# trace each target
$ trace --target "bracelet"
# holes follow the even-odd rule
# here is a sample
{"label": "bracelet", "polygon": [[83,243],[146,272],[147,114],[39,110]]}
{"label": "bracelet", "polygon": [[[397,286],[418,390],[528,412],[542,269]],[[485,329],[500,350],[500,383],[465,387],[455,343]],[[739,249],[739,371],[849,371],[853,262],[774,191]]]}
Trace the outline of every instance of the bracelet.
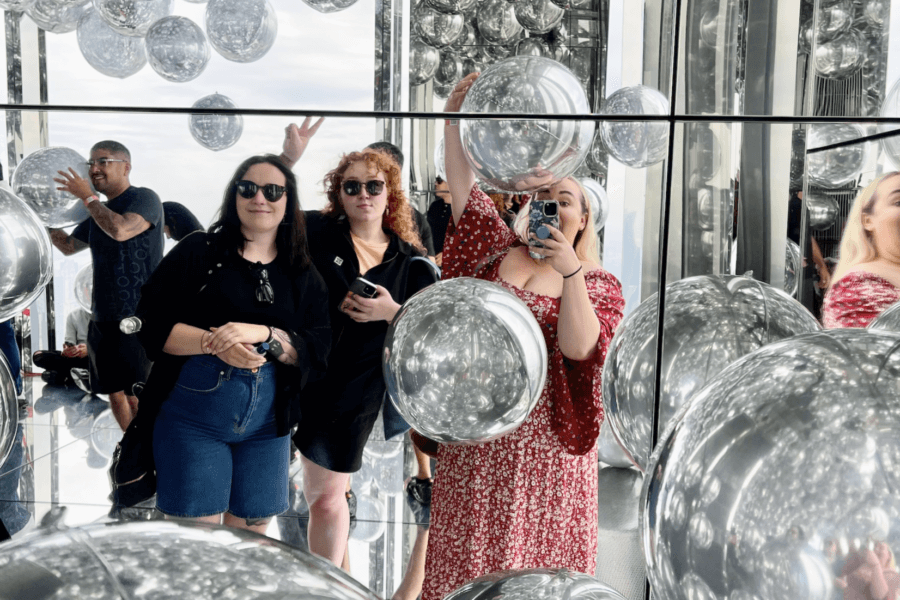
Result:
{"label": "bracelet", "polygon": [[562,279],[567,279],[575,275],[581,271],[584,265],[580,265],[577,270],[568,275],[564,275]]}
{"label": "bracelet", "polygon": [[457,119],[445,119],[445,126],[454,127],[459,125],[459,120]]}
{"label": "bracelet", "polygon": [[85,204],[85,206],[87,206],[94,202],[100,200],[97,196],[92,194],[92,195],[82,200]]}

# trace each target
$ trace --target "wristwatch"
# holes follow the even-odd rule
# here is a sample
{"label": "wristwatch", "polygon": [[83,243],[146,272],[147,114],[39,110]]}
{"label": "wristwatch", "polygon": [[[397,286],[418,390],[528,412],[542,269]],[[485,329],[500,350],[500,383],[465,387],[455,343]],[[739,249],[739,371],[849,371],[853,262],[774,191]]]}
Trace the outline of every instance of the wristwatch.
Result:
{"label": "wristwatch", "polygon": [[268,346],[264,353],[275,359],[281,356],[284,352],[281,342],[276,339],[274,327],[269,326],[269,337],[262,345]]}

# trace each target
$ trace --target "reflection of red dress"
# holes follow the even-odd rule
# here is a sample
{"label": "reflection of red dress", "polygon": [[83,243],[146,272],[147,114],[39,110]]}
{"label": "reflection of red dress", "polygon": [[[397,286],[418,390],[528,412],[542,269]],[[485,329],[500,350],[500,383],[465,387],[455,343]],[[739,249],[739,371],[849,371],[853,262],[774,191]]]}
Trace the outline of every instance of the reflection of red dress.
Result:
{"label": "reflection of red dress", "polygon": [[502,281],[498,275],[499,263],[516,239],[486,195],[474,187],[459,225],[449,224],[443,255],[443,279],[475,275],[479,261],[491,257],[476,276],[502,285],[530,307],[542,329],[548,347],[548,378],[539,402],[521,427],[494,442],[470,446],[440,445],[433,492],[423,600],[438,600],[475,577],[502,570],[541,567],[562,567],[590,574],[595,572],[597,537],[597,459],[596,441],[603,418],[599,379],[607,347],[622,316],[623,301],[619,281],[599,267],[586,273],[587,288],[602,329],[596,352],[586,362],[570,361],[562,356],[556,337],[560,300],[520,289]]}
{"label": "reflection of red dress", "polygon": [[822,313],[822,320],[825,328],[863,328],[888,307],[900,300],[900,290],[887,280],[878,275],[863,271],[855,271],[844,276],[829,289],[823,302]]}

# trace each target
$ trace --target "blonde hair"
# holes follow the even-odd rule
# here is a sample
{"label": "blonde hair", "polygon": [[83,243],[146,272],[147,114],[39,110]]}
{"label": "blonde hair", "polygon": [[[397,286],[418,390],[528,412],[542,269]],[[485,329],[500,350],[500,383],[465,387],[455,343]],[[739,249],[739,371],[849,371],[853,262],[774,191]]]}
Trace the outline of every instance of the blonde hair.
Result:
{"label": "blonde hair", "polygon": [[878,197],[876,193],[879,185],[890,177],[900,175],[899,171],[894,171],[877,178],[868,184],[856,197],[848,215],[840,245],[839,254],[839,259],[831,279],[831,285],[837,282],[855,266],[864,263],[872,261],[878,257],[878,253],[870,234],[863,226],[863,214],[871,214]]}
{"label": "blonde hair", "polygon": [[[582,214],[586,216],[586,225],[576,236],[573,245],[577,256],[580,260],[600,265],[597,233],[594,227],[594,217],[592,213],[592,207],[585,189],[575,177],[569,177],[565,178],[576,184],[581,196]],[[532,196],[526,203],[522,204],[513,223],[512,228],[520,239],[527,244],[528,236],[528,218]]]}

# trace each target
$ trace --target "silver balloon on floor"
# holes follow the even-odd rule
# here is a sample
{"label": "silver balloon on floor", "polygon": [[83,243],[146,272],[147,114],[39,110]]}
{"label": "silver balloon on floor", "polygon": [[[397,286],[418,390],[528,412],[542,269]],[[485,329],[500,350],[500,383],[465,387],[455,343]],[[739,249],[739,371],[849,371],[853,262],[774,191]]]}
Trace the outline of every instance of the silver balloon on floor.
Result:
{"label": "silver balloon on floor", "polygon": [[[189,126],[191,134],[198,143],[211,150],[218,151],[231,147],[240,139],[243,129],[243,117],[239,114],[223,114],[208,113],[204,114],[192,114],[189,119]],[[236,109],[237,107],[231,99],[226,96],[217,93],[203,97],[193,104],[192,108],[217,109]]]}
{"label": "silver balloon on floor", "polygon": [[92,0],[94,8],[110,27],[122,35],[137,37],[144,37],[152,24],[163,17],[173,13],[173,0]]}
{"label": "silver balloon on floor", "polygon": [[[735,360],[767,344],[801,333],[820,330],[818,322],[806,308],[783,292],[767,284],[742,276],[696,276],[669,284],[666,289],[666,304],[659,398],[659,431],[664,431],[666,426],[704,385]],[[654,295],[646,300],[621,323],[609,347],[603,371],[603,396],[607,419],[615,435],[640,469],[647,469],[651,452],[651,421],[653,413],[657,355],[658,296]]]}
{"label": "silver balloon on floor", "polygon": [[[601,138],[609,153],[621,163],[634,168],[643,168],[661,161],[665,158],[668,152],[669,125],[664,122],[634,121],[602,121],[600,128]],[[643,85],[620,88],[611,94],[603,103],[600,113],[614,115],[667,115],[669,111],[668,99],[657,90]]]}
{"label": "silver balloon on floor", "polygon": [[686,600],[696,598],[780,598],[828,600],[834,590],[845,598],[874,598],[867,588],[874,575],[900,582],[893,556],[900,548],[900,470],[900,408],[897,401],[897,382],[900,378],[900,335],[855,329],[804,334],[761,348],[722,371],[696,397],[661,442],[644,482],[642,523],[645,554],[654,595],[663,600]]}
{"label": "silver balloon on floor", "polygon": [[0,322],[15,316],[30,305],[42,291],[51,278],[52,261],[51,244],[45,225],[36,212],[21,199],[5,188],[0,188]]}
{"label": "silver balloon on floor", "polygon": [[16,168],[10,181],[11,189],[34,210],[47,227],[60,228],[80,223],[89,217],[89,213],[79,198],[66,191],[58,190],[59,184],[52,179],[59,176],[58,171],[68,172],[70,167],[83,178],[90,181],[86,159],[74,150],[63,147],[48,147],[39,149],[25,157]]}
{"label": "silver balloon on floor", "polygon": [[194,22],[184,16],[169,16],[158,20],[148,30],[145,40],[146,49],[151,67],[166,80],[180,83],[194,80],[205,70],[210,58],[210,49],[202,29]]}
{"label": "silver balloon on floor", "polygon": [[111,77],[126,78],[140,71],[148,63],[143,38],[126,36],[116,31],[94,10],[89,10],[80,20],[77,27],[77,40],[80,51],[87,62],[98,72]]}
{"label": "silver balloon on floor", "polygon": [[530,569],[503,571],[479,577],[465,584],[445,597],[444,600],[499,600],[504,599],[527,600],[556,600],[562,598],[569,600],[626,600],[619,592],[594,578],[584,574],[560,568],[558,569]]}
{"label": "silver balloon on floor", "polygon": [[274,9],[267,0],[209,0],[205,16],[207,36],[212,47],[223,57],[234,62],[247,63],[256,61],[263,57],[273,46],[277,35],[277,17]]}
{"label": "silver balloon on floor", "polygon": [[440,442],[468,444],[489,441],[513,431],[525,420],[539,400],[545,382],[548,358],[546,344],[540,327],[528,307],[512,293],[497,284],[472,278],[458,278],[437,283],[419,292],[405,303],[388,329],[382,363],[389,397],[405,420],[422,435]]}

